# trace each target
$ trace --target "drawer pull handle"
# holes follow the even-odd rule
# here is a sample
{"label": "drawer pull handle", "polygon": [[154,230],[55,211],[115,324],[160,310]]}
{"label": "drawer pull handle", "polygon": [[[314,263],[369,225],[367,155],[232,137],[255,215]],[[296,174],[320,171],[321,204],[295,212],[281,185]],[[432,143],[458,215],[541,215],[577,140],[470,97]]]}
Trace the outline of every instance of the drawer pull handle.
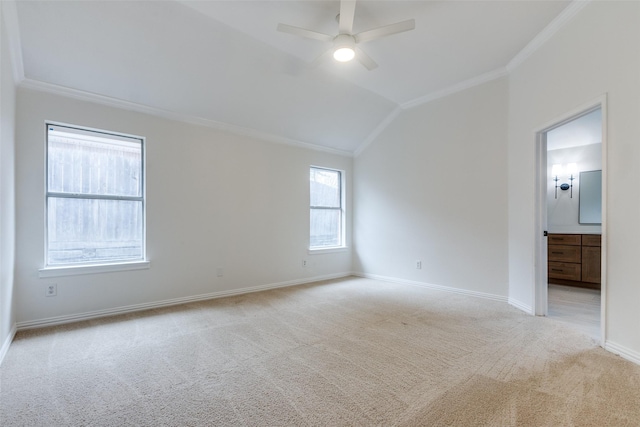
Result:
{"label": "drawer pull handle", "polygon": [[563,272],[563,270],[561,269],[550,269],[553,271],[559,272]]}
{"label": "drawer pull handle", "polygon": [[550,252],[553,254],[564,254],[564,252]]}

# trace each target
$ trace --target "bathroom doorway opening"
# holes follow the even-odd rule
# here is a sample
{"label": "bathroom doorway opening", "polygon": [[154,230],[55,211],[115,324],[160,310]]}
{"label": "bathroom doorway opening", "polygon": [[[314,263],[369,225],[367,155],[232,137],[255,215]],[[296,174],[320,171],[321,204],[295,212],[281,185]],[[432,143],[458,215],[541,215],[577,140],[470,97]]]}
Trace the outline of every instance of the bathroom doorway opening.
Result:
{"label": "bathroom doorway opening", "polygon": [[589,106],[573,112],[538,131],[536,135],[537,151],[537,213],[535,314],[543,316],[548,316],[588,335],[600,342],[604,342],[604,300],[606,281],[605,197],[606,161],[606,101],[602,99]]}

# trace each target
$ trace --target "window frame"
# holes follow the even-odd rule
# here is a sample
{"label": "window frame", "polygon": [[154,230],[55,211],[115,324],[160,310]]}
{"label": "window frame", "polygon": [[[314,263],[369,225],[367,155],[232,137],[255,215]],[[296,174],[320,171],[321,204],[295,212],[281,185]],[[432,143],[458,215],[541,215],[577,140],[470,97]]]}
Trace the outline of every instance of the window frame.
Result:
{"label": "window frame", "polygon": [[346,241],[346,211],[345,207],[346,203],[345,191],[345,170],[321,166],[310,165],[309,172],[313,169],[324,170],[338,173],[339,177],[339,195],[340,207],[314,206],[311,205],[311,190],[310,185],[311,181],[309,181],[309,219],[313,209],[332,210],[336,210],[340,212],[339,237],[339,244],[330,246],[311,246],[311,223],[309,223],[309,239],[308,252],[309,254],[318,253],[341,252],[347,248]]}
{"label": "window frame", "polygon": [[[149,268],[151,263],[147,260],[146,235],[147,222],[146,217],[146,138],[141,136],[71,124],[46,120],[44,131],[45,152],[44,183],[44,267],[39,270],[39,277],[50,277],[116,271],[123,271]],[[141,257],[137,259],[72,263],[60,264],[49,264],[49,201],[51,197],[67,199],[101,200],[116,201],[133,201],[141,203],[142,231]],[[140,196],[125,196],[78,193],[69,193],[53,191],[49,191],[49,126],[67,128],[72,130],[111,137],[115,139],[132,140],[140,141],[141,158],[140,175]]]}

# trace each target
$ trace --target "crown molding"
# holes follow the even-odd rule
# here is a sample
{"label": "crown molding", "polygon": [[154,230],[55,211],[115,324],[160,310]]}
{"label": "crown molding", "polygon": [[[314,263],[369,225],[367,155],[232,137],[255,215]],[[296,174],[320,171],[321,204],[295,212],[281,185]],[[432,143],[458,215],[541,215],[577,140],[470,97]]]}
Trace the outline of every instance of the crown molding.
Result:
{"label": "crown molding", "polygon": [[257,139],[348,157],[357,157],[399,116],[401,112],[468,89],[508,75],[541,47],[592,0],[574,0],[512,59],[506,66],[475,77],[399,105],[381,122],[373,130],[361,144],[352,152],[322,146],[292,139],[264,132],[254,129],[189,115],[182,114],[106,96],[25,78],[17,9],[15,0],[1,0],[0,4],[4,22],[6,26],[12,61],[14,80],[20,87],[54,94],[113,107],[211,128]]}
{"label": "crown molding", "polygon": [[517,54],[513,57],[509,63],[505,66],[456,84],[449,87],[415,99],[402,104],[388,115],[371,133],[354,152],[355,157],[359,156],[391,123],[398,116],[402,110],[410,109],[459,92],[463,91],[490,81],[496,79],[507,76],[535,52],[539,49],[555,34],[593,0],[574,0],[539,33]]}
{"label": "crown molding", "polygon": [[480,75],[440,90],[401,104],[400,107],[405,110],[413,108],[453,94],[457,93],[493,80],[507,76],[508,72],[506,68],[499,68]]}
{"label": "crown molding", "polygon": [[14,81],[18,84],[23,81],[25,77],[21,43],[19,25],[16,2],[13,0],[4,0],[0,2],[0,6],[2,13],[2,18],[6,27],[8,41],[12,64],[12,68]]}
{"label": "crown molding", "polygon": [[508,75],[506,68],[500,68],[453,85],[449,87],[432,93],[397,106],[383,121],[379,123],[363,142],[357,148],[354,152],[354,157],[358,157],[401,113],[402,111],[414,108],[444,97],[454,94]]}
{"label": "crown molding", "polygon": [[264,132],[254,129],[175,112],[93,93],[31,79],[25,79],[19,84],[19,88],[49,93],[83,101],[91,102],[107,106],[145,114],[190,124],[212,128],[218,130],[265,141],[348,157],[353,157],[353,153],[346,151],[322,146],[288,138]]}
{"label": "crown molding", "polygon": [[517,54],[512,59],[506,66],[507,72],[512,72],[528,58],[539,49],[554,35],[581,11],[592,0],[574,0],[555,18],[539,33]]}
{"label": "crown molding", "polygon": [[402,111],[402,107],[398,106],[389,113],[385,119],[381,121],[367,137],[356,149],[354,152],[354,157],[358,157],[384,130],[391,124]]}

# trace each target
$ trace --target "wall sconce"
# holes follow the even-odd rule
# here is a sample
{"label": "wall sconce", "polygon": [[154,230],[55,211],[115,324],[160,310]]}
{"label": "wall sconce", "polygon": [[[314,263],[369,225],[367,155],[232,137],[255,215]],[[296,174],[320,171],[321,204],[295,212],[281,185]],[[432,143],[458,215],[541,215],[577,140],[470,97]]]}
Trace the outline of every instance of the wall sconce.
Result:
{"label": "wall sconce", "polygon": [[572,199],[572,194],[573,182],[576,178],[573,176],[577,174],[577,163],[568,163],[566,171],[569,177],[570,184],[564,183],[558,186],[558,181],[560,180],[559,176],[563,174],[564,170],[561,164],[554,164],[552,167],[552,179],[555,183],[555,197],[557,200],[557,191],[558,187],[564,191],[571,189],[570,196]]}

